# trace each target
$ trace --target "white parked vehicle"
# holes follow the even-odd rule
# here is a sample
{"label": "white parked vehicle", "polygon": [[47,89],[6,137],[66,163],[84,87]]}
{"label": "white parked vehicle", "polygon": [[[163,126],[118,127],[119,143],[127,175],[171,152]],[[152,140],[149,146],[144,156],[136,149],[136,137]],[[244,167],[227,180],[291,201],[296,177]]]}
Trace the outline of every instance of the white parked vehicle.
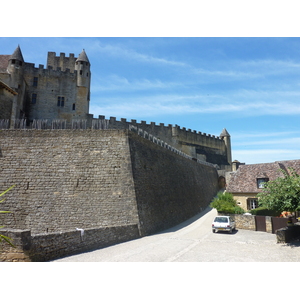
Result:
{"label": "white parked vehicle", "polygon": [[217,231],[228,231],[232,234],[235,229],[235,223],[230,216],[216,216],[212,224],[212,232],[214,233]]}

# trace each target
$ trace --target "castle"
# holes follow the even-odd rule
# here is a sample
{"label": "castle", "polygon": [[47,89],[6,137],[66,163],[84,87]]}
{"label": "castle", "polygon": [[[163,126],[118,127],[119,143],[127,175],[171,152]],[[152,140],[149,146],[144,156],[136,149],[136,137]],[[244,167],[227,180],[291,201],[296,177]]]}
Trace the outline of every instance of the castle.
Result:
{"label": "castle", "polygon": [[136,120],[127,121],[122,118],[119,122],[113,117],[106,121],[104,116],[95,119],[89,112],[91,73],[91,65],[84,49],[77,58],[71,53],[68,58],[63,52],[57,57],[54,52],[48,52],[46,70],[42,64],[36,69],[33,63],[25,62],[19,45],[11,55],[0,55],[0,128],[37,128],[41,129],[60,128],[94,128],[127,129],[133,126],[164,141],[179,150],[196,159],[217,165],[219,170],[230,171],[232,165],[230,136],[226,129],[221,132],[220,136],[216,136],[170,125],[166,126],[162,123],[158,125],[152,122],[148,125],[144,120],[137,124]]}
{"label": "castle", "polygon": [[90,84],[91,80],[90,63],[84,49],[77,58],[72,54],[67,58],[62,52],[59,57],[56,57],[54,52],[49,52],[47,60],[47,69],[42,64],[36,69],[33,63],[28,63],[24,61],[19,45],[11,55],[0,55],[0,70],[1,102],[0,119],[10,119],[11,122],[10,126],[13,127],[16,119],[26,119],[31,122],[34,119],[66,119],[68,122],[75,118],[80,118],[84,119],[88,118],[90,95]]}
{"label": "castle", "polygon": [[[225,128],[218,137],[177,126],[142,122],[131,120],[100,117],[94,118],[89,112],[91,71],[90,64],[84,49],[77,58],[72,53],[68,58],[62,52],[58,58],[53,52],[48,53],[47,69],[41,65],[36,69],[33,64],[24,61],[19,45],[12,55],[0,55],[0,130],[0,191],[15,186],[6,196],[6,201],[0,204],[0,210],[11,210],[12,214],[0,214],[0,224],[5,226],[0,233],[13,238],[16,248],[5,245],[0,256],[0,261],[42,261],[99,248],[155,233],[179,224],[205,209],[221,187],[226,171],[232,170],[230,135]],[[79,232],[76,228],[84,230]]]}

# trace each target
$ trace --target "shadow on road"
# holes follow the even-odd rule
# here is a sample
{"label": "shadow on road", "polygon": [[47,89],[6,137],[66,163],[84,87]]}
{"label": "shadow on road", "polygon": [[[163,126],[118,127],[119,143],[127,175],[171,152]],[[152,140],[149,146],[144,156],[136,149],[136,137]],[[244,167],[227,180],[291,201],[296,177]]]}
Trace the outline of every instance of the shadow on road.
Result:
{"label": "shadow on road", "polygon": [[218,231],[214,234],[225,234],[234,235],[238,233],[238,230],[236,229],[231,233],[227,231]]}
{"label": "shadow on road", "polygon": [[191,224],[197,220],[202,217],[213,209],[214,208],[208,207],[201,212],[196,215],[193,217],[175,226],[157,233],[155,234],[162,234],[171,232],[175,232]]}
{"label": "shadow on road", "polygon": [[287,243],[283,246],[292,247],[290,248],[300,247],[300,240],[298,239],[296,240],[294,240],[289,243]]}

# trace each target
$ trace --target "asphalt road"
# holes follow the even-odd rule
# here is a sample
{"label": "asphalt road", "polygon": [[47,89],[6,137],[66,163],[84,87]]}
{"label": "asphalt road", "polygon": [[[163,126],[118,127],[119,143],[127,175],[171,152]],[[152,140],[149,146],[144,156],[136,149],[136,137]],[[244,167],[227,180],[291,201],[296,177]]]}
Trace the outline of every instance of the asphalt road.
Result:
{"label": "asphalt road", "polygon": [[175,227],[157,234],[105,248],[52,261],[54,262],[300,262],[300,243],[295,243],[290,245],[284,244],[277,244],[276,239],[276,235],[263,232],[238,229],[232,234],[226,232],[212,233],[211,226],[212,221],[217,214],[215,209],[207,208],[206,210],[189,220]]}

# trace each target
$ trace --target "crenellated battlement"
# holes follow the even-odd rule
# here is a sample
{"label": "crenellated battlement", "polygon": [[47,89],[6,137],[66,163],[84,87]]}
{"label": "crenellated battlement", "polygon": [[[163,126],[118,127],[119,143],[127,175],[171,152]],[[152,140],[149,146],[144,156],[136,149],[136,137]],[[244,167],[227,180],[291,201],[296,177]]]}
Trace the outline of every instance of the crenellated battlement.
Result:
{"label": "crenellated battlement", "polygon": [[31,74],[43,76],[52,76],[56,77],[61,76],[69,76],[75,78],[76,78],[77,74],[77,70],[68,68],[64,68],[66,69],[62,70],[62,67],[57,66],[55,69],[53,66],[48,66],[48,68],[45,68],[44,65],[40,64],[39,65],[38,67],[35,67],[35,64],[31,63],[26,63],[25,68],[27,73]]}
{"label": "crenellated battlement", "polygon": [[[176,125],[174,126],[170,124],[166,125],[162,123],[157,124],[153,122],[148,123],[145,121],[138,122],[134,119],[128,120],[124,117],[117,121],[116,117],[111,117],[106,121],[109,121],[109,129],[127,129],[133,126],[136,127],[138,132],[147,132],[147,134],[151,135],[184,153],[194,158],[214,164],[217,164],[222,169],[229,164],[227,156],[228,152],[224,137],[213,135],[190,129]],[[101,115],[99,117],[100,120],[105,120],[105,116]]]}
{"label": "crenellated battlement", "polygon": [[63,72],[64,71],[67,69],[70,69],[72,73],[73,72],[75,68],[75,64],[77,59],[77,57],[75,57],[73,53],[70,53],[69,56],[66,56],[65,53],[60,53],[59,57],[58,55],[57,57],[55,52],[48,52],[47,61],[47,68],[52,67],[53,69],[57,69],[59,66]]}
{"label": "crenellated battlement", "polygon": [[[147,122],[142,120],[139,124],[134,118],[129,121],[128,122],[126,118],[120,118],[120,120],[117,120],[116,117],[111,117],[109,118],[110,124],[115,124],[119,123],[122,124],[139,126],[143,127],[145,126],[155,128],[159,128],[167,130],[172,130],[174,135],[181,133],[193,136],[198,136],[215,139],[217,140],[221,140],[220,136],[210,135],[212,134],[202,133],[204,132],[188,129],[184,127],[181,128],[179,125],[174,125],[170,124],[166,125],[163,123],[156,124],[155,122],[151,122],[147,124]],[[105,116],[101,115],[99,115],[99,119],[105,119]]]}

